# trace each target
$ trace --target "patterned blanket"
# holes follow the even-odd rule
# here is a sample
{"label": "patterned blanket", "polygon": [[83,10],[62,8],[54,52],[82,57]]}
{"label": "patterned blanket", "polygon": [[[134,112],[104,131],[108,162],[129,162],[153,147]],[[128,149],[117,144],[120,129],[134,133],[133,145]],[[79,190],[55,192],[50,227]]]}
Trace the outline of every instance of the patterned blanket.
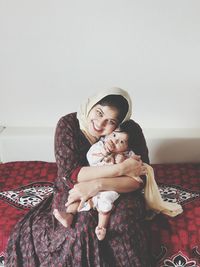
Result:
{"label": "patterned blanket", "polygon": [[[150,213],[149,215],[152,219],[148,221],[151,228],[152,253],[156,267],[200,267],[200,164],[187,164],[157,164],[151,165],[154,169],[156,180],[159,186],[159,189],[163,199],[172,202],[177,202],[183,206],[183,213],[174,218],[159,214]],[[10,232],[13,227],[28,210],[52,193],[53,187],[53,182],[56,176],[57,170],[56,164],[52,163],[37,161],[25,162],[13,162],[0,164],[0,257],[0,266],[4,266],[5,249]]]}

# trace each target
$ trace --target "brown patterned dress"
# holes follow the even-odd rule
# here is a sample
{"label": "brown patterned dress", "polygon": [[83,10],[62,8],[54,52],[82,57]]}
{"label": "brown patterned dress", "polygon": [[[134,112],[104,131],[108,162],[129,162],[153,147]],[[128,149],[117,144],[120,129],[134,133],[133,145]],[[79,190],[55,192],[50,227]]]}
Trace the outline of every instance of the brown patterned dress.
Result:
{"label": "brown patterned dress", "polygon": [[[144,218],[145,216],[145,208],[143,196],[140,189],[132,193],[121,194],[115,205],[115,209],[112,213],[106,237],[104,241],[98,241],[94,231],[97,224],[97,214],[96,210],[81,212],[76,215],[72,227],[68,228],[63,227],[52,215],[52,209],[56,207],[60,210],[64,210],[64,205],[67,201],[68,191],[73,185],[76,177],[81,166],[88,165],[86,158],[86,153],[91,146],[80,130],[78,121],[76,117],[76,113],[72,113],[61,118],[58,123],[55,136],[55,153],[58,170],[58,177],[55,182],[54,189],[54,194],[43,201],[29,212],[26,215],[16,226],[10,237],[7,248],[6,263],[6,267],[33,267],[37,266],[44,267],[50,266],[61,267],[116,267],[120,266],[129,267],[150,267],[150,250],[148,246],[147,230]],[[143,161],[148,162],[148,152],[143,134],[140,127],[137,123],[133,122],[135,129],[133,134],[135,143],[133,149],[135,153],[142,156]]]}

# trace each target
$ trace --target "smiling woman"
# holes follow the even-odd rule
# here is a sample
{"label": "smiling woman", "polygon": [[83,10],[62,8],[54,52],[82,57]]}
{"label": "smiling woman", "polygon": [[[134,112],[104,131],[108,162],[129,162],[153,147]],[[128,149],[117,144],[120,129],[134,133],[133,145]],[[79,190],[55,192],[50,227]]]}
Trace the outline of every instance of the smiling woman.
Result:
{"label": "smiling woman", "polygon": [[110,91],[110,95],[105,95],[105,92],[102,92],[97,95],[92,97],[93,98],[88,99],[87,104],[82,105],[80,110],[77,115],[77,117],[79,120],[80,128],[86,133],[90,133],[91,136],[97,140],[102,136],[106,135],[110,133],[123,121],[130,119],[132,112],[132,103],[130,98],[126,91],[119,88],[113,88],[108,91]]}
{"label": "smiling woman", "polygon": [[[57,178],[54,184],[54,193],[29,212],[16,226],[8,242],[6,258],[6,266],[75,266],[80,267],[105,266],[150,267],[150,250],[148,245],[144,220],[146,214],[144,199],[138,182],[130,177],[144,175],[143,162],[149,163],[147,146],[141,128],[136,122],[132,121],[133,127],[132,135],[134,136],[133,151],[142,157],[130,158],[121,163],[108,166],[88,166],[86,155],[92,144],[101,137],[112,132],[121,122],[129,120],[131,115],[131,100],[127,92],[119,88],[110,88],[91,98],[83,105],[78,113],[71,113],[61,118],[57,125],[55,135],[55,153],[58,170]],[[112,213],[111,222],[107,230],[106,240],[99,241],[95,235],[97,216],[97,210],[93,209],[87,212],[81,212],[73,216],[72,212],[65,207],[66,202],[85,201],[100,192],[109,190],[124,193],[120,196]],[[72,227],[66,228],[60,222],[65,215],[69,221],[73,219]]]}

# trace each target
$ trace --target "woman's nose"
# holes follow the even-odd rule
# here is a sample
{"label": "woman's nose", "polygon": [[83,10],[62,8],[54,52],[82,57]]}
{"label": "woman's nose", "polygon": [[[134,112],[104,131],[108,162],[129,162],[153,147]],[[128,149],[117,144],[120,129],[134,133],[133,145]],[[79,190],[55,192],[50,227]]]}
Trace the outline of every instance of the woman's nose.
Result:
{"label": "woman's nose", "polygon": [[101,128],[105,125],[105,120],[103,119],[99,119],[96,126],[100,129]]}

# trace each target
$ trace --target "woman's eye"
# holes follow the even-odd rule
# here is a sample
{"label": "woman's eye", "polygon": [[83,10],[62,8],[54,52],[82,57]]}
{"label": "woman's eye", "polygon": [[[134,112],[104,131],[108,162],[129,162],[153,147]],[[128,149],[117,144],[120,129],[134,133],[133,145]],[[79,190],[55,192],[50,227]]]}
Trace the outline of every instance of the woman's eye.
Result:
{"label": "woman's eye", "polygon": [[116,122],[113,121],[109,121],[109,124],[113,126],[116,126]]}
{"label": "woman's eye", "polygon": [[97,116],[102,117],[102,115],[101,111],[97,110],[97,112],[96,110]]}
{"label": "woman's eye", "polygon": [[113,133],[113,137],[116,137],[116,135],[117,134]]}

